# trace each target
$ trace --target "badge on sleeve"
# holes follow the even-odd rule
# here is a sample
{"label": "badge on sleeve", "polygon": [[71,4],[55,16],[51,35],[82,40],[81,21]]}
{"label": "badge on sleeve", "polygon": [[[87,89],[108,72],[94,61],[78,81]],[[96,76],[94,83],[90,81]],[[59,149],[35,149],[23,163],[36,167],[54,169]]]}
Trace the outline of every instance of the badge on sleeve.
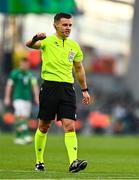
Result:
{"label": "badge on sleeve", "polygon": [[73,62],[74,59],[76,54],[77,53],[73,52],[72,48],[69,52],[68,59],[70,62]]}

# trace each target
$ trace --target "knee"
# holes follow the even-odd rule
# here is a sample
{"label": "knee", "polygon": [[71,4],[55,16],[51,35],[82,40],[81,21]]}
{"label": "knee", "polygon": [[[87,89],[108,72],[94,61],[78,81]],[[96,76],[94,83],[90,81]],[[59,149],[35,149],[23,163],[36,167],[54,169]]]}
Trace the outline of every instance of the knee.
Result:
{"label": "knee", "polygon": [[43,127],[39,127],[39,130],[43,133],[47,133],[48,132],[48,128]]}
{"label": "knee", "polygon": [[65,132],[71,132],[75,131],[75,127],[74,123],[67,123],[63,125],[63,128]]}
{"label": "knee", "polygon": [[47,133],[49,128],[50,128],[50,124],[41,123],[40,122],[38,127],[39,129],[42,133]]}

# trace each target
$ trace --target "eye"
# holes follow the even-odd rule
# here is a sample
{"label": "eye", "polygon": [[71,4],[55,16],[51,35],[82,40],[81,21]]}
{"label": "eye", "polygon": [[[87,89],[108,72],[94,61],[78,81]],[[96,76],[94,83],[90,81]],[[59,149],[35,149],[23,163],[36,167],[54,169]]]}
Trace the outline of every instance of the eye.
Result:
{"label": "eye", "polygon": [[73,25],[71,24],[63,24],[64,27],[68,26],[71,27]]}
{"label": "eye", "polygon": [[64,27],[68,26],[68,24],[63,24]]}

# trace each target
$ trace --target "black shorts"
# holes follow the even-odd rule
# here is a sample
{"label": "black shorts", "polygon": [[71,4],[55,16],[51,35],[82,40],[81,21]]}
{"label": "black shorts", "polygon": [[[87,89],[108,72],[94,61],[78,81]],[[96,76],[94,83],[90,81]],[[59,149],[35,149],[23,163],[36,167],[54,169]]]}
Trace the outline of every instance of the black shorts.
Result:
{"label": "black shorts", "polygon": [[55,119],[60,120],[64,118],[73,119],[71,120],[76,120],[76,97],[73,85],[74,84],[61,82],[51,81],[44,81],[42,85],[41,84],[39,99],[40,103],[39,108],[38,118],[42,120],[50,121]]}

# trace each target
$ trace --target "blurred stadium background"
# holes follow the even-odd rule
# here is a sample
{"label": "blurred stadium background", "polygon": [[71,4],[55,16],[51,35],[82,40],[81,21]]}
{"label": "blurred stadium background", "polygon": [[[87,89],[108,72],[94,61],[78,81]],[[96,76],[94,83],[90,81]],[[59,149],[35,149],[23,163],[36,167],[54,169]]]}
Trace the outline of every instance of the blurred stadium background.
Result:
{"label": "blurred stadium background", "polygon": [[[139,129],[139,56],[139,38],[138,34],[139,30],[139,1],[135,0],[0,0],[0,160],[1,164],[0,173],[0,179],[73,179],[139,179],[139,161],[138,157],[139,147],[138,139]],[[6,81],[11,70],[18,67],[22,57],[27,57],[30,62],[32,70],[38,79],[38,83],[41,84],[40,74],[41,60],[39,51],[31,50],[25,47],[25,42],[38,32],[46,32],[47,35],[54,33],[53,24],[53,15],[59,11],[63,11],[73,14],[74,18],[74,22],[71,37],[79,42],[84,53],[84,65],[86,72],[88,85],[91,96],[95,95],[95,103],[88,106],[81,105],[81,91],[77,82],[75,82],[75,86],[77,94],[77,114],[78,120],[76,126],[79,138],[79,145],[80,149],[79,154],[89,162],[86,171],[76,174],[67,173],[68,163],[62,133],[61,124],[54,122],[50,130],[51,133],[48,139],[48,144],[47,153],[45,153],[45,160],[47,163],[47,172],[42,173],[34,172],[35,155],[33,143],[23,146],[13,144],[14,126],[13,107],[4,107],[3,101]],[[33,135],[36,129],[38,121],[36,117],[39,108],[33,102],[32,114],[29,121],[29,126]]]}
{"label": "blurred stadium background", "polygon": [[[53,17],[55,13],[62,11],[70,13],[74,15],[74,23],[71,37],[78,41],[80,44],[84,53],[84,64],[86,71],[88,84],[91,96],[95,95],[95,103],[87,107],[81,104],[81,91],[78,84],[75,81],[75,87],[77,91],[77,110],[78,114],[77,129],[79,133],[86,134],[139,134],[139,72],[138,68],[139,60],[139,38],[138,34],[139,30],[139,1],[131,0],[59,0],[0,0],[0,132],[12,132],[13,130],[14,120],[12,108],[7,110],[3,104],[3,100],[6,80],[11,70],[18,67],[21,58],[27,56],[30,62],[32,70],[35,72],[39,83],[41,82],[40,75],[40,67],[41,65],[40,52],[34,50],[30,50],[25,47],[25,42],[35,34],[39,32],[46,32],[47,36],[54,32],[53,25]],[[38,109],[34,104],[32,111],[32,116],[29,122],[30,130],[33,131],[37,128],[37,121],[36,116]],[[50,131],[60,133],[61,133],[60,124],[55,123]]]}

